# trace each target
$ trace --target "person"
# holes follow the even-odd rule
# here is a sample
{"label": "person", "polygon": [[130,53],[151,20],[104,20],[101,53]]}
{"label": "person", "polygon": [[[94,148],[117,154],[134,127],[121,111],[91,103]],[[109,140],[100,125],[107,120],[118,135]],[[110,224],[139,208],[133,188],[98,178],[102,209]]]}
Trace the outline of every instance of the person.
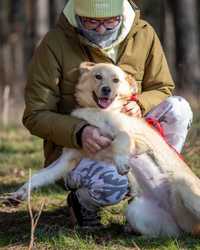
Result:
{"label": "person", "polygon": [[[135,78],[139,89],[139,96],[137,102],[127,102],[126,107],[130,115],[158,120],[164,129],[166,141],[180,153],[192,120],[192,112],[188,103],[184,98],[172,96],[174,85],[158,36],[150,24],[140,18],[140,12],[137,6],[130,0],[69,0],[60,16],[55,28],[47,33],[36,50],[29,68],[27,84],[25,91],[25,109],[23,117],[23,122],[25,126],[31,133],[44,139],[44,146],[45,166],[57,159],[63,147],[76,148],[81,148],[93,154],[106,147],[112,143],[110,139],[101,135],[100,131],[83,120],[70,116],[70,112],[77,106],[74,95],[75,86],[79,77],[79,64],[84,61],[113,63]],[[89,159],[83,159],[80,163],[66,178],[66,185],[71,191],[68,197],[68,205],[76,218],[79,226],[86,227],[100,226],[99,210],[102,207],[118,203],[125,198],[128,192],[128,180],[126,176],[121,176],[116,170],[115,166],[93,161]],[[122,112],[126,111],[122,107]]]}

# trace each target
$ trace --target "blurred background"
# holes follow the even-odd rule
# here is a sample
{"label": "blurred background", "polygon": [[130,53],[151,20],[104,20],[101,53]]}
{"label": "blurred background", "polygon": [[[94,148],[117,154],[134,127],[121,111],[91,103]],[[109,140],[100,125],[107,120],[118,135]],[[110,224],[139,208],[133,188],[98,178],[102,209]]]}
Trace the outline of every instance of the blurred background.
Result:
{"label": "blurred background", "polygon": [[[43,143],[41,139],[32,135],[22,126],[21,119],[24,107],[24,88],[26,81],[27,68],[36,47],[46,32],[55,25],[58,16],[67,1],[63,0],[0,0],[0,249],[15,250],[27,249],[29,238],[30,223],[25,202],[17,208],[7,207],[1,204],[1,197],[16,190],[27,179],[31,169],[35,171],[43,166]],[[194,113],[194,120],[185,144],[183,152],[184,159],[195,173],[200,177],[200,58],[200,0],[135,0],[141,11],[142,18],[150,22],[157,31],[166,54],[169,66],[177,87],[175,94],[179,94],[188,99],[192,106]],[[45,198],[45,206],[36,231],[34,249],[40,250],[53,249],[93,249],[119,249],[123,250],[144,249],[153,249],[157,250],[166,249],[172,250],[189,249],[200,249],[200,242],[198,237],[194,238],[185,235],[179,239],[164,239],[148,240],[135,235],[131,238],[121,234],[124,223],[124,203],[104,209],[103,223],[112,225],[106,230],[100,231],[93,234],[70,229],[68,213],[66,207],[66,191],[56,186],[40,190],[32,195],[32,207],[35,212],[40,210],[41,202]]]}
{"label": "blurred background", "polygon": [[[24,104],[23,93],[26,80],[27,67],[35,49],[39,42],[47,31],[54,26],[59,15],[67,1],[65,0],[0,0],[0,95],[0,121],[5,125],[12,123],[20,123]],[[140,7],[142,18],[150,22],[156,30],[159,36],[165,52],[170,69],[177,86],[176,93],[184,96],[190,100],[194,109],[198,109],[200,107],[198,98],[200,93],[200,5],[200,1],[196,0],[136,0],[136,4]]]}

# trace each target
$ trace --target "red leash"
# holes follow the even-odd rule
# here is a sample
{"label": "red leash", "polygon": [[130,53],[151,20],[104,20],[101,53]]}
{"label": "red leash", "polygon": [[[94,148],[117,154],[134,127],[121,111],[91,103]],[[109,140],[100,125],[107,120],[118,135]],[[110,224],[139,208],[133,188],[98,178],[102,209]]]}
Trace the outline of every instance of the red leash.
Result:
{"label": "red leash", "polygon": [[145,118],[146,122],[152,127],[156,129],[159,134],[164,138],[165,138],[164,131],[163,127],[161,126],[160,122],[153,118]]}
{"label": "red leash", "polygon": [[[145,118],[146,122],[158,132],[165,141],[177,154],[180,158],[180,159],[184,160],[183,156],[177,151],[174,147],[167,143],[164,131],[164,129],[161,125],[159,121],[153,118]],[[138,100],[138,96],[137,94],[133,94],[130,98],[130,99],[128,100],[137,102]]]}
{"label": "red leash", "polygon": [[133,94],[133,96],[132,94],[129,100],[129,101],[133,101],[137,102],[138,100],[138,95],[137,94]]}
{"label": "red leash", "polygon": [[164,130],[160,123],[160,122],[153,118],[145,118],[146,122],[158,132],[164,140],[170,147],[171,148],[175,151],[182,161],[183,160],[184,160],[183,156],[171,145],[166,141],[166,136],[165,138]]}

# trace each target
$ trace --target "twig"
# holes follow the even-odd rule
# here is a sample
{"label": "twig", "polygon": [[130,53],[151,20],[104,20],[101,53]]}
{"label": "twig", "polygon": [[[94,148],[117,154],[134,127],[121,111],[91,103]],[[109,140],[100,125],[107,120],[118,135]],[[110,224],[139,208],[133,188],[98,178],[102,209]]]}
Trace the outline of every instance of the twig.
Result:
{"label": "twig", "polygon": [[3,125],[6,126],[8,125],[9,114],[10,102],[10,86],[8,85],[6,85],[3,92],[3,106],[2,117]]}
{"label": "twig", "polygon": [[136,250],[141,250],[141,248],[137,245],[135,241],[133,241],[133,244]]}
{"label": "twig", "polygon": [[31,169],[29,169],[29,178],[28,195],[28,209],[30,217],[31,223],[31,235],[30,239],[29,248],[27,249],[32,250],[34,246],[35,232],[38,222],[44,207],[45,201],[44,199],[43,202],[41,204],[38,214],[35,216],[34,217],[31,205]]}

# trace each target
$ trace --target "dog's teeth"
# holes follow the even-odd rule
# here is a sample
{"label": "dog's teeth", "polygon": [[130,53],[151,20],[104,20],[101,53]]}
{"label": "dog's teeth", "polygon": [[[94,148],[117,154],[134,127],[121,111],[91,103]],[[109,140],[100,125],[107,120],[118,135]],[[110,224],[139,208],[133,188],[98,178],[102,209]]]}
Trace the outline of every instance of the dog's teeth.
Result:
{"label": "dog's teeth", "polygon": [[100,98],[99,101],[99,105],[104,108],[106,108],[110,105],[112,101],[110,99],[106,98]]}

